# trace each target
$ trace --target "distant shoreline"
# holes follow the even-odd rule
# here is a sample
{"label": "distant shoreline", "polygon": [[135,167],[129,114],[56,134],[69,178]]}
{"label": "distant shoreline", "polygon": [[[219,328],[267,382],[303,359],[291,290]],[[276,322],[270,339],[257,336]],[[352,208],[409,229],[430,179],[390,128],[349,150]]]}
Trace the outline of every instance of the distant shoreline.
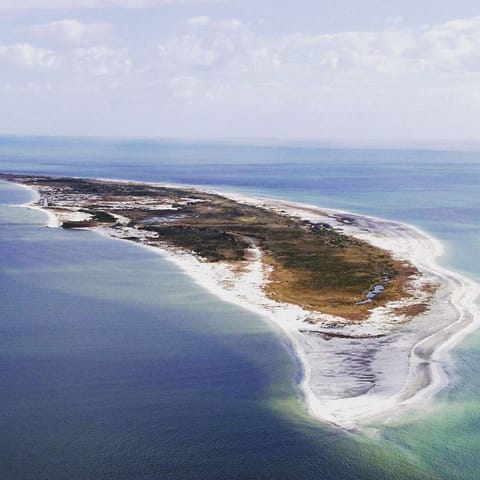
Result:
{"label": "distant shoreline", "polygon": [[[317,221],[325,221],[325,213],[350,216],[356,220],[352,225],[335,225],[347,235],[363,240],[392,252],[396,257],[410,260],[429,281],[437,282],[439,287],[430,302],[428,311],[410,320],[391,314],[395,306],[375,308],[370,319],[358,325],[344,324],[338,319],[327,315],[322,323],[310,324],[305,321],[310,313],[298,306],[275,302],[264,294],[265,274],[260,251],[252,247],[252,259],[242,272],[235,271],[222,264],[202,262],[198,257],[171,247],[154,247],[135,242],[141,246],[161,254],[178,266],[195,281],[223,300],[233,303],[267,318],[284,331],[302,365],[303,373],[301,387],[310,415],[345,428],[353,428],[384,421],[398,412],[399,407],[427,401],[449,383],[442,365],[448,358],[448,353],[465,335],[479,326],[480,316],[475,301],[480,292],[479,286],[472,281],[439,266],[436,261],[443,251],[441,245],[437,240],[414,227],[396,222],[329,209],[283,201],[260,199],[232,193],[214,192],[239,202],[285,211],[290,215]],[[40,200],[37,196],[23,207],[44,211],[48,216],[48,227],[58,227],[61,223],[55,213],[34,204]],[[130,241],[120,232],[110,228],[89,228],[108,237]],[[196,187],[190,187],[200,191],[212,191]],[[16,183],[33,191],[32,187]],[[149,185],[144,182],[135,182],[141,185]]]}

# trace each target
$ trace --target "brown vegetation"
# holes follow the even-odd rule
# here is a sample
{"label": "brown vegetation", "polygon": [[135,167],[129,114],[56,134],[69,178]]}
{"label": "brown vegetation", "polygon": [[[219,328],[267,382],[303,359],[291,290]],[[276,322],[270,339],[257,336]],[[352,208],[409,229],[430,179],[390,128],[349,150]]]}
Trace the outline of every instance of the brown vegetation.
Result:
{"label": "brown vegetation", "polygon": [[408,318],[412,318],[419,315],[425,313],[429,309],[429,305],[425,302],[420,302],[422,303],[417,303],[410,305],[395,308],[393,311],[396,315],[404,316]]}

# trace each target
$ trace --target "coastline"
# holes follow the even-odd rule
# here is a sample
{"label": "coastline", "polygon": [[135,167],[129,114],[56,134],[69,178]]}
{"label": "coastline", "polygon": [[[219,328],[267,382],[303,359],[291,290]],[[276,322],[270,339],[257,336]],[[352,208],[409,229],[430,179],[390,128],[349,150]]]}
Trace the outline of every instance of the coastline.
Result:
{"label": "coastline", "polygon": [[[419,330],[417,341],[412,344],[408,356],[408,371],[404,382],[400,389],[376,395],[373,389],[362,395],[320,401],[311,388],[312,378],[312,370],[301,344],[295,351],[304,368],[304,376],[301,386],[311,415],[348,429],[371,424],[378,421],[383,423],[398,415],[401,408],[427,402],[448,385],[449,380],[444,368],[449,359],[449,352],[470,333],[480,326],[480,310],[474,301],[480,297],[480,285],[462,275],[440,266],[437,260],[445,252],[440,241],[414,226],[370,216],[354,214],[344,211],[285,201],[260,199],[222,192],[225,196],[240,201],[252,202],[284,209],[290,207],[289,215],[297,215],[304,219],[318,221],[324,212],[334,215],[347,215],[358,220],[365,220],[368,224],[368,231],[348,225],[344,227],[345,234],[351,235],[385,249],[402,258],[408,259],[423,273],[440,279],[443,284],[433,299],[430,311],[421,315],[423,324],[444,316],[439,328]],[[450,315],[443,313],[447,301],[451,310]],[[378,320],[388,320],[380,313]],[[363,330],[360,325],[356,330]],[[385,310],[381,307],[375,310]]]}
{"label": "coastline", "polygon": [[[332,215],[347,214],[358,221],[361,226],[341,225],[346,234],[358,237],[388,250],[400,258],[408,258],[424,274],[441,284],[432,301],[430,311],[407,323],[392,317],[385,307],[378,307],[371,319],[360,325],[341,325],[339,320],[325,314],[323,325],[309,326],[304,321],[309,313],[300,307],[276,302],[267,298],[262,291],[265,275],[259,251],[252,250],[253,259],[241,274],[222,265],[204,263],[192,255],[172,248],[160,248],[137,244],[163,256],[177,265],[197,283],[221,299],[247,309],[269,320],[284,332],[302,366],[303,376],[300,386],[309,412],[314,417],[348,429],[386,420],[405,406],[418,404],[429,400],[449,383],[443,365],[447,362],[449,351],[480,324],[479,308],[474,303],[480,292],[480,287],[472,281],[439,265],[436,259],[444,252],[440,242],[413,226],[372,217],[278,200],[251,197],[223,192],[216,192],[235,200],[285,210],[290,214],[314,219],[325,218],[325,212]],[[38,201],[38,194],[33,188],[20,184],[16,184],[36,193],[32,201],[20,206],[45,212],[48,216],[47,227],[59,227],[61,222],[53,212],[32,204]],[[112,238],[122,238],[105,228],[89,229]],[[348,333],[346,338],[332,336],[326,339],[323,334]],[[367,340],[355,351],[355,337]],[[341,369],[333,364],[342,358]],[[191,186],[198,190],[212,192],[212,190]]]}
{"label": "coastline", "polygon": [[37,190],[28,186],[18,183],[13,183],[17,186],[27,190],[33,194],[33,198],[29,201],[22,204],[17,205],[17,206],[26,208],[30,210],[34,210],[39,211],[46,215],[48,219],[45,226],[49,228],[57,228],[61,226],[61,224],[58,218],[54,213],[35,204],[40,200],[40,195]]}

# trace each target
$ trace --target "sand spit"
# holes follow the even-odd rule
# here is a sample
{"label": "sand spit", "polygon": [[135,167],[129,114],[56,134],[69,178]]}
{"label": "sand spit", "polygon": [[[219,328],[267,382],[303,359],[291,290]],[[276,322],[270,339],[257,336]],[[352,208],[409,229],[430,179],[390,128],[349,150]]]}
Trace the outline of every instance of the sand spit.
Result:
{"label": "sand spit", "polygon": [[[245,262],[240,269],[224,262],[208,263],[189,253],[165,246],[161,248],[148,246],[148,236],[125,224],[122,228],[92,228],[99,233],[120,239],[135,237],[139,244],[163,255],[178,266],[200,285],[223,300],[233,303],[258,314],[272,322],[284,331],[303,367],[302,391],[310,414],[324,421],[349,429],[384,422],[401,411],[403,407],[428,401],[449,383],[444,368],[448,361],[450,349],[480,325],[480,311],[475,302],[480,293],[479,285],[468,279],[439,265],[436,260],[444,253],[441,243],[415,227],[396,222],[334,210],[270,199],[260,199],[237,194],[198,189],[212,193],[219,193],[237,201],[271,209],[314,222],[327,223],[344,233],[358,238],[390,251],[396,258],[411,261],[421,273],[412,287],[413,298],[372,309],[370,317],[360,324],[352,324],[341,318],[308,311],[299,306],[276,302],[265,295],[263,288],[267,277],[260,249],[251,247],[251,261]],[[49,215],[48,226],[57,228],[62,221],[74,218],[64,211],[57,217],[50,209],[46,210],[32,204],[40,199],[37,193],[32,202],[23,206],[42,210]],[[428,302],[429,309],[412,319],[401,313],[415,302]],[[433,294],[426,288],[432,285],[437,287]]]}

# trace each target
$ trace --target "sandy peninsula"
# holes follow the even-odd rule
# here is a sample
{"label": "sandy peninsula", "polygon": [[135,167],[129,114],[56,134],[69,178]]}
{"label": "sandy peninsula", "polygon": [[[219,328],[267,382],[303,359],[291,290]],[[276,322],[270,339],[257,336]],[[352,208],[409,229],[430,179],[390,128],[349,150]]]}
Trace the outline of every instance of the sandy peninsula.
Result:
{"label": "sandy peninsula", "polygon": [[[82,191],[64,187],[68,182],[62,178],[50,183],[47,177],[19,175],[1,175],[0,180],[11,181],[35,190],[35,197],[28,207],[41,209],[47,213],[49,227],[87,228],[110,237],[134,242],[161,254],[175,263],[198,283],[220,298],[259,314],[282,329],[303,368],[301,387],[310,414],[324,421],[349,429],[385,421],[406,406],[427,401],[448,384],[445,367],[450,349],[480,324],[480,315],[475,301],[480,292],[479,286],[467,278],[441,267],[437,261],[444,251],[438,241],[415,227],[382,219],[284,201],[215,192],[188,187],[83,179]],[[323,242],[319,248],[342,249],[340,263],[367,252],[376,267],[345,288],[337,288],[344,296],[318,294],[319,300],[309,301],[311,290],[298,287],[302,280],[309,285],[311,272],[282,256],[285,242],[277,243],[278,237],[261,237],[257,229],[258,219],[264,220],[262,212],[268,212],[268,218],[282,235],[293,232],[301,237],[302,244]],[[169,188],[170,201],[155,202],[144,192],[137,191],[137,197],[114,198],[89,182],[101,182],[108,185],[135,185],[139,187]],[[230,200],[229,208],[236,208],[247,227],[224,221],[221,229],[202,213],[211,208],[209,195]],[[302,301],[289,301],[287,281],[294,281]],[[337,250],[319,250],[323,256]],[[352,264],[365,269],[368,263]],[[200,226],[194,216],[202,217]],[[191,235],[200,230],[201,237]]]}

